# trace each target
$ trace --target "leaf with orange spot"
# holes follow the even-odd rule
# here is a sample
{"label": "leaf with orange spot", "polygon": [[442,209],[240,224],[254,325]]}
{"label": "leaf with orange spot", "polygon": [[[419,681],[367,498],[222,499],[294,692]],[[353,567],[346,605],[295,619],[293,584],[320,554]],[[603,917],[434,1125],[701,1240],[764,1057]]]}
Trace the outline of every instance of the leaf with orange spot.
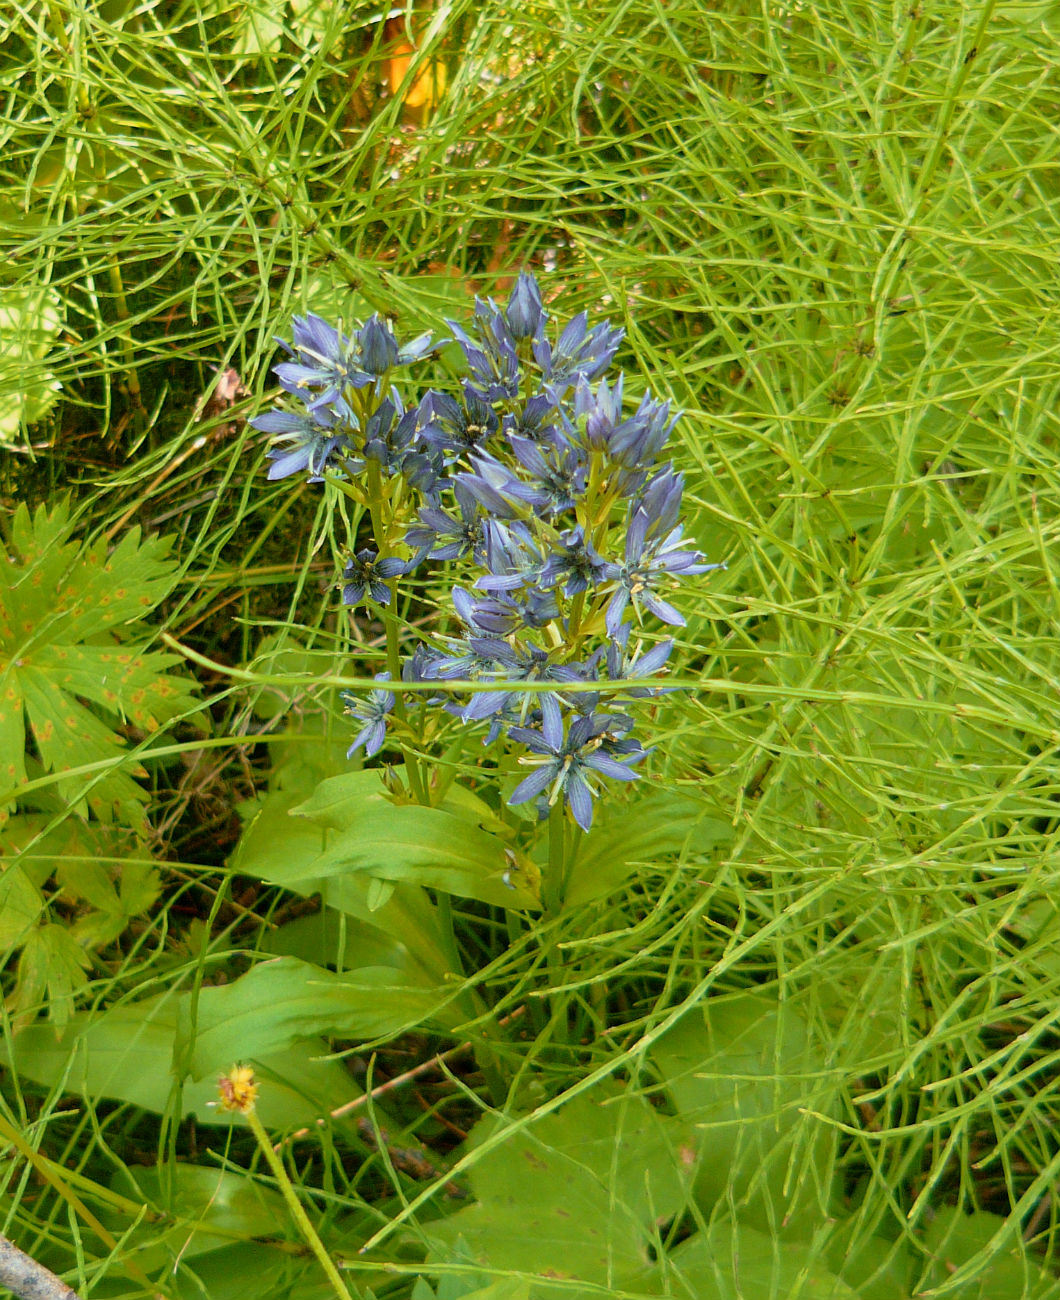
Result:
{"label": "leaf with orange spot", "polygon": [[33,1013],[46,1005],[49,1018],[56,1027],[61,1029],[68,1021],[73,1009],[74,997],[88,984],[84,969],[90,964],[89,958],[63,925],[49,924],[34,929],[27,937],[17,966],[17,984],[14,1002],[16,1018]]}
{"label": "leaf with orange spot", "polygon": [[101,820],[140,824],[148,794],[136,783],[145,770],[128,756],[128,743],[114,729],[129,722],[148,733],[194,710],[194,684],[167,671],[178,663],[176,656],[146,648],[150,629],[141,621],[145,609],[153,608],[171,591],[177,577],[176,566],[166,556],[169,544],[158,538],[141,539],[139,529],[132,529],[109,554],[105,538],[87,545],[71,540],[73,526],[66,503],[32,513],[22,504],[14,514],[6,556],[0,550],[0,664],[6,664],[0,684],[0,815],[11,810],[17,789],[27,778],[25,747],[28,728],[46,773],[70,773],[55,780],[61,796],[84,816],[89,809]]}

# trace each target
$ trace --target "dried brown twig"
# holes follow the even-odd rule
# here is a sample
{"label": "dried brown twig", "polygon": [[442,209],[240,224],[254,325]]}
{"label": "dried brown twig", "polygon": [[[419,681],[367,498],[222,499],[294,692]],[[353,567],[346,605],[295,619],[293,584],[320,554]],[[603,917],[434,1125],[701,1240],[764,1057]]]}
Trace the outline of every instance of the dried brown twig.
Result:
{"label": "dried brown twig", "polygon": [[[467,1040],[442,1053],[437,1054],[401,1074],[386,1081],[370,1091],[359,1096],[330,1112],[328,1117],[335,1119],[347,1115],[365,1105],[371,1100],[375,1100],[443,1063],[472,1048],[472,1040]],[[309,1126],[296,1131],[275,1145],[274,1149],[278,1151],[288,1143],[307,1136],[312,1130]],[[525,1007],[519,1007],[499,1021],[499,1025],[506,1025],[516,1020],[525,1013]],[[321,1118],[316,1121],[316,1127],[324,1127],[325,1119]]]}

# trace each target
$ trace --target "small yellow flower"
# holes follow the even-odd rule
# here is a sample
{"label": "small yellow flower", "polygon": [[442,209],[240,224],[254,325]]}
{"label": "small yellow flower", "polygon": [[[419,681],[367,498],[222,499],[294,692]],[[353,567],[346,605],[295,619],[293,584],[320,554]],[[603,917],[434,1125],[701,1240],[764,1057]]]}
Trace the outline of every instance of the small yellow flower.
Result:
{"label": "small yellow flower", "polygon": [[235,1065],[227,1073],[220,1076],[218,1080],[219,1102],[221,1109],[246,1114],[254,1110],[258,1087],[255,1081],[253,1068],[248,1066]]}

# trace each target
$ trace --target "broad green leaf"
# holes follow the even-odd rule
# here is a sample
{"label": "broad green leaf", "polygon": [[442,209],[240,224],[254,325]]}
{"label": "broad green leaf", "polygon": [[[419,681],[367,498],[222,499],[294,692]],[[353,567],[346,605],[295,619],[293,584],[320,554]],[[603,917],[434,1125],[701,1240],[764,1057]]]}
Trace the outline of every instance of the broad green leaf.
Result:
{"label": "broad green leaf", "polygon": [[343,872],[362,871],[377,877],[431,888],[509,908],[538,908],[539,901],[529,890],[533,878],[525,873],[513,878],[506,843],[466,818],[438,808],[392,803],[386,797],[376,772],[359,771],[325,781],[309,799],[291,811],[334,833],[316,859],[303,865],[304,875],[319,878]]}
{"label": "broad green leaf", "polygon": [[237,58],[260,58],[276,54],[280,49],[283,41],[286,0],[253,0],[253,2],[239,7],[234,40],[231,47],[231,54]]}
{"label": "broad green leaf", "polygon": [[295,958],[282,957],[264,961],[230,984],[201,989],[192,1022],[190,1001],[182,1002],[174,1055],[174,1067],[198,1080],[231,1064],[285,1050],[308,1037],[327,1034],[348,1038],[375,1039],[428,1023],[451,1026],[461,1023],[461,1017],[445,1005],[451,996],[448,989],[399,983],[398,973],[392,967],[368,967],[339,975]]}
{"label": "broad green leaf", "polygon": [[[101,632],[122,627],[145,617],[171,591],[176,580],[175,564],[167,558],[168,542],[157,538],[141,539],[140,528],[133,527],[108,555],[105,539],[86,546],[71,540],[73,525],[69,517],[69,504],[61,501],[48,508],[40,505],[31,517],[25,505],[18,506],[12,524],[12,571],[0,585],[0,590],[23,619],[13,632],[32,638],[33,644],[71,645],[86,641]],[[117,664],[130,663],[131,650]]]}
{"label": "broad green leaf", "polygon": [[[157,899],[161,888],[158,872],[148,861],[124,861],[114,857],[107,862],[72,855],[57,861],[56,874],[65,893],[84,900],[94,907],[126,923],[133,917],[147,910]],[[72,822],[73,826],[85,834],[85,838],[96,840],[102,858],[104,850],[101,836],[91,834],[94,829]]]}
{"label": "broad green leaf", "polygon": [[490,831],[510,835],[510,831],[504,822],[482,798],[458,782],[453,782],[449,787],[441,804],[443,810]]}
{"label": "broad green leaf", "polygon": [[308,1287],[312,1300],[332,1300],[318,1284],[330,1285],[312,1257],[296,1256],[271,1248],[267,1241],[238,1242],[197,1256],[186,1267],[167,1277],[167,1292],[177,1300],[229,1300],[269,1300],[273,1297],[283,1297],[287,1300],[299,1300]]}
{"label": "broad green leaf", "polygon": [[763,996],[744,995],[710,1002],[695,1009],[653,1045],[652,1057],[681,1115],[692,1123],[699,1134],[696,1195],[706,1214],[720,1203],[734,1204],[740,1222],[767,1232],[781,1223],[790,1234],[813,1230],[828,1213],[835,1157],[834,1130],[799,1114],[803,1108],[826,1112],[833,1103],[834,1091],[822,1051],[816,1046],[803,1019],[793,1007]]}
{"label": "broad green leaf", "polygon": [[140,763],[131,763],[124,769],[119,765],[125,745],[108,726],[70,694],[54,688],[47,672],[28,665],[19,669],[17,677],[30,728],[43,764],[47,771],[61,773],[91,761],[107,762],[111,768],[93,784],[91,795],[86,799],[84,793],[88,787],[85,777],[59,778],[56,783],[60,795],[82,815],[87,815],[88,806],[105,822],[116,814],[121,821],[135,821],[137,805],[145,800],[144,793],[132,778],[147,776]]}
{"label": "broad green leaf", "polygon": [[502,1279],[491,1283],[486,1275],[478,1268],[464,1241],[459,1237],[445,1262],[453,1271],[442,1274],[434,1287],[423,1276],[417,1280],[412,1291],[411,1300],[529,1300],[532,1295],[530,1282],[520,1279]]}
{"label": "broad green leaf", "polygon": [[373,914],[383,908],[391,900],[396,886],[393,881],[372,877],[366,896],[366,904],[369,910]]}
{"label": "broad green leaf", "polygon": [[[678,1245],[664,1260],[639,1275],[624,1278],[621,1285],[637,1295],[685,1297],[689,1300],[864,1300],[860,1295],[830,1271],[825,1263],[803,1243],[783,1244],[771,1236],[748,1227],[735,1228],[723,1220]],[[894,1293],[889,1300],[903,1300],[901,1293]]]}
{"label": "broad green leaf", "polygon": [[47,673],[50,681],[151,733],[185,707],[186,691],[178,690],[175,680],[166,676],[166,671],[179,663],[178,657],[169,653],[136,651],[91,645],[64,646],[44,645],[37,650],[35,657],[37,667]]}
{"label": "broad green leaf", "polygon": [[[282,1235],[290,1216],[281,1194],[242,1174],[184,1162],[163,1166],[122,1168],[111,1181],[112,1188],[123,1196],[142,1202],[166,1217],[164,1223],[145,1221],[127,1239],[141,1267],[151,1271],[172,1266],[177,1259],[188,1260],[230,1244],[235,1240]],[[117,1220],[113,1226],[126,1226]]]}
{"label": "broad green leaf", "polygon": [[[583,1096],[535,1123],[514,1129],[500,1145],[490,1147],[469,1173],[477,1203],[428,1230],[438,1244],[431,1258],[438,1259],[461,1244],[484,1269],[517,1270],[538,1275],[533,1295],[570,1295],[570,1288],[548,1287],[543,1278],[577,1280],[604,1285],[616,1277],[642,1269],[649,1261],[654,1225],[677,1214],[686,1202],[694,1162],[691,1131],[685,1125],[654,1110],[640,1097],[601,1087],[597,1101]],[[511,1125],[511,1121],[492,1117],[476,1126],[468,1142],[473,1150]]]}
{"label": "broad green leaf", "polygon": [[319,889],[319,882],[306,878],[305,863],[317,857],[326,843],[326,832],[310,823],[290,815],[291,808],[303,799],[304,792],[296,789],[292,792],[271,793],[240,808],[246,824],[229,864],[234,871],[308,894]]}
{"label": "broad green leaf", "polygon": [[303,817],[324,829],[342,832],[354,830],[360,823],[366,808],[377,812],[395,808],[385,789],[379,770],[363,769],[343,773],[320,782],[306,801],[292,810],[295,816]]}
{"label": "broad green leaf", "polygon": [[698,857],[730,842],[734,833],[731,826],[705,814],[703,806],[694,800],[657,789],[650,789],[627,805],[611,810],[603,808],[590,833],[581,841],[572,869],[566,897],[567,905],[585,903],[613,892],[643,863],[655,865],[669,856],[682,853]]}
{"label": "broad green leaf", "polygon": [[[166,1277],[166,1294],[176,1300],[335,1300],[334,1287],[307,1248],[283,1249],[281,1244],[297,1242],[288,1214],[264,1240],[241,1242],[200,1254]],[[353,1300],[375,1300],[393,1291],[393,1277],[382,1269],[365,1271],[363,1267],[356,1270],[343,1270],[343,1278]],[[327,1247],[355,1259],[359,1244],[371,1233],[371,1226],[361,1223],[355,1236],[345,1242],[332,1221],[325,1239]],[[274,1237],[280,1237],[280,1242],[273,1244]]]}
{"label": "broad green leaf", "polygon": [[422,890],[412,885],[398,885],[387,902],[373,911],[368,904],[373,877],[354,873],[317,877],[307,873],[307,864],[316,861],[334,833],[325,831],[302,818],[289,816],[291,807],[302,799],[306,791],[297,788],[291,793],[284,790],[266,795],[243,833],[230,864],[233,870],[307,895],[322,893],[325,903],[360,922],[359,930],[351,930],[350,943],[355,943],[357,931],[369,927],[369,944],[377,944],[380,932],[396,939],[433,982],[441,981],[450,968],[437,911]]}
{"label": "broad green leaf", "polygon": [[902,1300],[910,1294],[911,1286],[912,1258],[904,1240],[894,1241],[859,1230],[858,1220],[852,1216],[838,1221],[829,1233],[823,1248],[823,1255],[832,1271],[857,1292],[860,1300]]}
{"label": "broad green leaf", "polygon": [[122,915],[128,919],[141,914],[153,906],[161,891],[161,882],[158,870],[147,862],[130,862],[122,863],[119,874],[118,899]]}
{"label": "broad green leaf", "polygon": [[[16,670],[12,664],[8,664],[0,676],[0,828],[10,819],[13,804],[3,798],[6,792],[13,791],[27,780],[24,759],[26,737],[21,696]],[[0,637],[5,622],[3,608],[0,604]]]}
{"label": "broad green leaf", "polygon": [[[346,753],[347,741],[336,741],[325,736],[327,717],[322,711],[311,711],[302,718],[299,731],[291,731],[271,748],[276,761],[269,777],[269,792],[239,809],[247,824],[230,864],[234,870],[305,894],[322,893],[329,905],[362,923],[348,932],[352,943],[360,933],[370,946],[378,943],[380,930],[399,941],[436,982],[450,969],[437,910],[420,887],[386,882],[393,892],[382,906],[373,895],[373,878],[359,873],[347,873],[315,879],[304,875],[304,863],[318,855],[334,832],[319,829],[305,819],[288,815],[293,807],[315,793],[323,781],[334,776],[355,776],[368,791],[377,792],[380,785],[378,772],[351,773]],[[282,652],[294,656],[295,666],[303,666],[296,647]]]}
{"label": "broad green leaf", "polygon": [[441,1279],[436,1290],[420,1278],[413,1289],[411,1300],[534,1300],[530,1282],[519,1279],[502,1279],[483,1287],[473,1284],[471,1289],[465,1286],[462,1277],[452,1275]]}
{"label": "broad green leaf", "polygon": [[[530,1283],[519,1279],[502,1279],[467,1294],[466,1300],[532,1300],[532,1294],[530,1288]],[[439,1300],[442,1300],[442,1293],[439,1293]]]}
{"label": "broad green leaf", "polygon": [[360,923],[355,933],[378,931],[397,939],[408,954],[408,958],[425,972],[431,983],[437,983],[454,974],[445,939],[443,925],[437,909],[424,890],[416,886],[385,882],[393,888],[389,898],[374,909],[369,906],[374,877],[356,873],[324,879],[317,883],[325,903]]}
{"label": "broad green leaf", "polygon": [[58,822],[44,813],[23,813],[13,817],[0,827],[0,854],[5,862],[16,862],[29,880],[39,887],[58,871],[65,859],[70,856],[94,856],[114,850],[114,842],[105,848],[84,823],[69,815]]}
{"label": "broad green leaf", "polygon": [[83,858],[76,858],[58,863],[57,876],[65,894],[83,900],[98,909],[105,911],[116,910],[118,902],[113,880],[102,862]]}
{"label": "broad green leaf", "polygon": [[264,938],[262,951],[278,956],[288,956],[342,970],[362,967],[385,966],[394,969],[396,981],[413,984],[424,979],[423,968],[406,946],[389,934],[371,925],[356,921],[334,908],[323,907],[318,911],[285,924]]}
{"label": "broad green leaf", "polygon": [[[68,930],[77,945],[85,949],[109,943],[124,931],[132,919],[152,906],[161,890],[158,874],[152,863],[132,856],[146,852],[135,836],[122,828],[83,822],[71,815],[55,823],[45,814],[21,814],[0,828],[0,858],[9,864],[0,879],[0,944],[18,942],[11,938],[11,929],[26,912],[27,896],[20,880],[35,891],[54,875],[68,899],[89,904],[97,911],[79,915]],[[36,913],[43,916],[43,901],[38,892]],[[11,894],[5,906],[5,891]]]}
{"label": "broad green leaf", "polygon": [[[51,1026],[33,1024],[17,1033],[9,1043],[0,1039],[0,1060],[12,1070],[43,1085],[94,1099],[113,1098],[160,1114],[171,1105],[174,1083],[170,1065],[180,1009],[188,995],[164,995],[100,1012],[74,1014],[59,1037]],[[256,1108],[267,1126],[280,1130],[310,1123],[361,1093],[341,1063],[327,1060],[328,1046],[322,1040],[305,1037],[294,1046],[253,1059],[260,1086]],[[194,1114],[200,1124],[226,1126],[245,1123],[241,1117],[214,1107],[218,1095],[215,1077],[184,1085],[181,1095],[183,1116]],[[234,1062],[230,1056],[223,1069]]]}
{"label": "broad green leaf", "polygon": [[938,1207],[925,1232],[924,1244],[932,1259],[926,1278],[921,1281],[920,1289],[939,1288],[938,1294],[949,1300],[1056,1300],[1060,1295],[1060,1280],[1049,1274],[1024,1249],[1018,1225],[986,1212],[965,1213],[953,1206]]}
{"label": "broad green leaf", "polygon": [[127,928],[128,918],[119,913],[108,911],[92,911],[79,916],[70,929],[70,935],[77,945],[85,950],[105,947],[115,941]]}
{"label": "broad green leaf", "polygon": [[[62,499],[49,510],[42,504],[31,514],[26,503],[20,503],[11,520],[11,537],[15,550],[24,567],[34,575],[33,586],[38,589],[56,587],[77,553],[77,543],[70,541],[69,501]],[[56,598],[59,609],[63,607],[68,597],[75,594],[72,588],[59,591]],[[38,613],[47,613],[46,601],[38,595]],[[26,601],[27,593],[21,598]]]}

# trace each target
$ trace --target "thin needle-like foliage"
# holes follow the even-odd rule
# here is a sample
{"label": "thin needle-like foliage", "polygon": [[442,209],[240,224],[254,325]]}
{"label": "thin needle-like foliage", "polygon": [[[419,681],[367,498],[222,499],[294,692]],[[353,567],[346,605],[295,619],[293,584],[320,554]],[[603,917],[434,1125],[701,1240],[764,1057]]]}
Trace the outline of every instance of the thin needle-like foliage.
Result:
{"label": "thin needle-like foliage", "polygon": [[[306,310],[351,327],[377,310],[406,337],[466,318],[475,293],[503,298],[525,268],[562,318],[583,310],[623,325],[628,390],[673,402],[689,539],[719,568],[687,584],[668,693],[650,706],[655,745],[637,799],[684,797],[689,830],[665,855],[644,848],[613,887],[546,918],[514,920],[478,901],[453,904],[464,974],[452,987],[444,1030],[329,1035],[321,1052],[371,1092],[381,1060],[394,1076],[491,1026],[493,1058],[443,1059],[419,1111],[381,1098],[283,1148],[287,1169],[324,1240],[365,1296],[537,1296],[528,1267],[482,1281],[466,1255],[422,1275],[434,1221],[448,1216],[495,1145],[526,1140],[566,1104],[620,1086],[658,1106],[665,1036],[711,1001],[751,990],[795,1011],[819,1047],[802,1096],[775,1103],[796,1118],[786,1177],[815,1176],[827,1140],[831,1182],[816,1199],[821,1225],[841,1202],[856,1240],[906,1241],[932,1296],[979,1296],[974,1277],[1000,1258],[1056,1269],[1060,1106],[1060,759],[1060,443],[1056,265],[1060,236],[1056,61],[1060,24],[1050,3],[798,4],[455,0],[394,6],[191,0],[35,5],[15,0],[0,17],[0,370],[3,503],[71,496],[82,535],[116,542],[133,527],[170,536],[180,580],[148,617],[151,648],[178,654],[199,698],[155,734],[129,727],[122,763],[152,793],[151,834],[134,850],[164,873],[164,893],[112,944],[90,952],[76,994],[81,1013],[206,991],[255,967],[305,901],[232,865],[243,813],[294,751],[349,746],[338,689],[367,689],[384,655],[380,629],[343,611],[336,582],[359,522],[314,484],[267,482],[264,437],[246,422],[272,400],[278,337]],[[12,941],[0,1081],[0,1230],[85,1294],[147,1294],[143,1272],[167,1295],[228,1296],[239,1271],[182,1273],[182,1219],[140,1269],[144,1204],[163,1205],[178,1161],[209,1165],[256,1204],[209,1239],[272,1252],[263,1295],[313,1295],[267,1165],[241,1132],[183,1121],[173,1026],[157,1060],[159,1108],[84,1086],[72,1046],[47,1083],[21,1070],[11,1042],[42,1007],[17,1005],[18,960]],[[952,1207],[1004,1221],[971,1267],[933,1273],[926,1233]],[[72,816],[30,754],[37,835],[57,835]],[[38,879],[55,925],[75,919],[69,886],[46,870]],[[657,1258],[708,1224],[659,1215]],[[443,597],[430,587],[403,613],[429,627]],[[469,1149],[457,1141],[487,1111],[501,1126]],[[440,382],[454,364],[445,350],[427,364]],[[337,937],[329,968],[353,967]]]}

